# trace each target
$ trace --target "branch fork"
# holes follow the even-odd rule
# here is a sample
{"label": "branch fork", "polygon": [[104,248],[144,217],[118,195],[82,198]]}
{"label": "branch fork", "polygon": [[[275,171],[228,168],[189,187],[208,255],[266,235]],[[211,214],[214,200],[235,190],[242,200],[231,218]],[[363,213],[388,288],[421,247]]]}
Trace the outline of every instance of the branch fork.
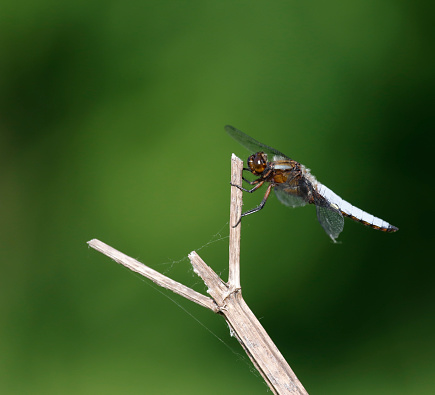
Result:
{"label": "branch fork", "polygon": [[[230,229],[229,258],[229,276],[228,283],[224,282],[199,256],[195,251],[189,253],[189,258],[196,274],[200,276],[208,288],[207,292],[210,296],[206,296],[167,277],[119,251],[96,239],[89,241],[88,245],[117,262],[153,281],[158,285],[168,289],[198,304],[224,316],[229,326],[232,335],[236,337],[247,354],[274,394],[291,394],[308,395],[303,386],[246,303],[242,297],[240,282],[240,246],[241,224],[233,228],[233,224],[237,224],[242,212],[242,191],[236,187],[231,186]],[[233,154],[231,160],[231,185],[237,185],[242,185],[243,162]]]}

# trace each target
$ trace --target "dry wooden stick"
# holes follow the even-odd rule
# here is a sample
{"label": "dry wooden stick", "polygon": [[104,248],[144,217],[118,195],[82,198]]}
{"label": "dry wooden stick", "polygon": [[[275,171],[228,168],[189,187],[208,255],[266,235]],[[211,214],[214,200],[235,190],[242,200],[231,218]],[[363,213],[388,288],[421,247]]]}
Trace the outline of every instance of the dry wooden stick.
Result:
{"label": "dry wooden stick", "polygon": [[[230,228],[230,256],[229,279],[228,283],[223,282],[217,274],[193,251],[189,256],[195,272],[201,277],[208,288],[210,298],[199,293],[153,270],[132,258],[95,239],[88,242],[89,246],[99,251],[132,270],[152,280],[157,284],[183,296],[192,301],[223,315],[227,321],[232,331],[274,394],[290,394],[309,395],[266,332],[242,298],[240,284],[240,223],[236,228],[232,227],[240,217],[242,205],[242,192],[237,188],[232,186],[231,197]],[[232,173],[231,180],[232,184],[241,185],[243,162],[233,154],[232,159]]]}
{"label": "dry wooden stick", "polygon": [[[243,193],[239,188],[233,187],[231,189],[230,212],[230,226],[229,249],[229,277],[228,282],[233,290],[240,289],[240,250],[241,228],[241,221],[235,228],[234,226],[240,219],[242,212],[242,201]],[[233,154],[231,160],[231,184],[236,185],[241,185],[242,183],[243,162]]]}
{"label": "dry wooden stick", "polygon": [[220,311],[218,307],[212,298],[205,296],[190,288],[169,278],[145,265],[102,242],[96,239],[93,239],[87,243],[91,247],[133,271],[151,280],[158,285],[174,292],[192,301],[217,313]]}

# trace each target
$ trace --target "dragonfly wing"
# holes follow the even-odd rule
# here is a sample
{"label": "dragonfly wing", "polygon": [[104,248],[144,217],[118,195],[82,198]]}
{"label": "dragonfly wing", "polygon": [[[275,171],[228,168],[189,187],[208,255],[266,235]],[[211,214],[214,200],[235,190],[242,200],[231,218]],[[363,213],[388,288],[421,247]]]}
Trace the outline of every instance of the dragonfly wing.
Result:
{"label": "dragonfly wing", "polygon": [[277,197],[279,201],[285,205],[292,207],[298,207],[306,205],[308,203],[301,197],[296,195],[289,192],[289,187],[287,186],[281,186],[284,184],[279,184],[275,186],[274,190]]}
{"label": "dragonfly wing", "polygon": [[336,239],[342,231],[344,226],[344,220],[343,216],[340,211],[340,210],[331,205],[327,206],[321,205],[316,205],[317,215],[319,221],[321,225],[325,231],[331,238],[336,243]]}
{"label": "dragonfly wing", "polygon": [[249,150],[251,154],[260,151],[264,152],[269,155],[269,160],[276,160],[280,158],[278,157],[284,158],[291,159],[277,150],[262,143],[261,143],[232,126],[228,125],[224,127],[229,135],[233,138],[248,150]]}

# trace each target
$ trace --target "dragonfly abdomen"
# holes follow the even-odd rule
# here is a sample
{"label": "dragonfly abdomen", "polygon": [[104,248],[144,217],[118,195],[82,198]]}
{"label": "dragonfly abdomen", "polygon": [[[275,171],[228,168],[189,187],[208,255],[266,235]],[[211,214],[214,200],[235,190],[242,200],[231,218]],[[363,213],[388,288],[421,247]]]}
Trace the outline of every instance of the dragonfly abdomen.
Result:
{"label": "dragonfly abdomen", "polygon": [[317,187],[318,192],[333,205],[337,207],[343,215],[357,222],[359,222],[374,229],[380,230],[386,232],[394,232],[398,230],[398,228],[381,219],[370,214],[352,205],[346,201],[336,194],[331,190],[322,184],[318,182]]}
{"label": "dragonfly abdomen", "polygon": [[343,212],[345,211],[339,210],[342,212],[343,216],[345,216],[357,222],[359,222],[374,229],[375,229],[390,233],[391,232],[395,232],[399,229],[398,228],[379,218],[367,213],[363,211],[368,220],[354,216],[354,215]]}

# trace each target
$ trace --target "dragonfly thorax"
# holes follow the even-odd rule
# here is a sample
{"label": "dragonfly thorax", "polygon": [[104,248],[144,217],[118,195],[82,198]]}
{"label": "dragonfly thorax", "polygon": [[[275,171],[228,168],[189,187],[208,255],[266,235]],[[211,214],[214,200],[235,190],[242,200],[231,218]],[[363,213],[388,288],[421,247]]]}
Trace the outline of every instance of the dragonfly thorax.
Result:
{"label": "dragonfly thorax", "polygon": [[258,152],[248,157],[247,163],[251,172],[255,175],[261,175],[265,170],[267,166],[267,156],[268,155],[263,152]]}

